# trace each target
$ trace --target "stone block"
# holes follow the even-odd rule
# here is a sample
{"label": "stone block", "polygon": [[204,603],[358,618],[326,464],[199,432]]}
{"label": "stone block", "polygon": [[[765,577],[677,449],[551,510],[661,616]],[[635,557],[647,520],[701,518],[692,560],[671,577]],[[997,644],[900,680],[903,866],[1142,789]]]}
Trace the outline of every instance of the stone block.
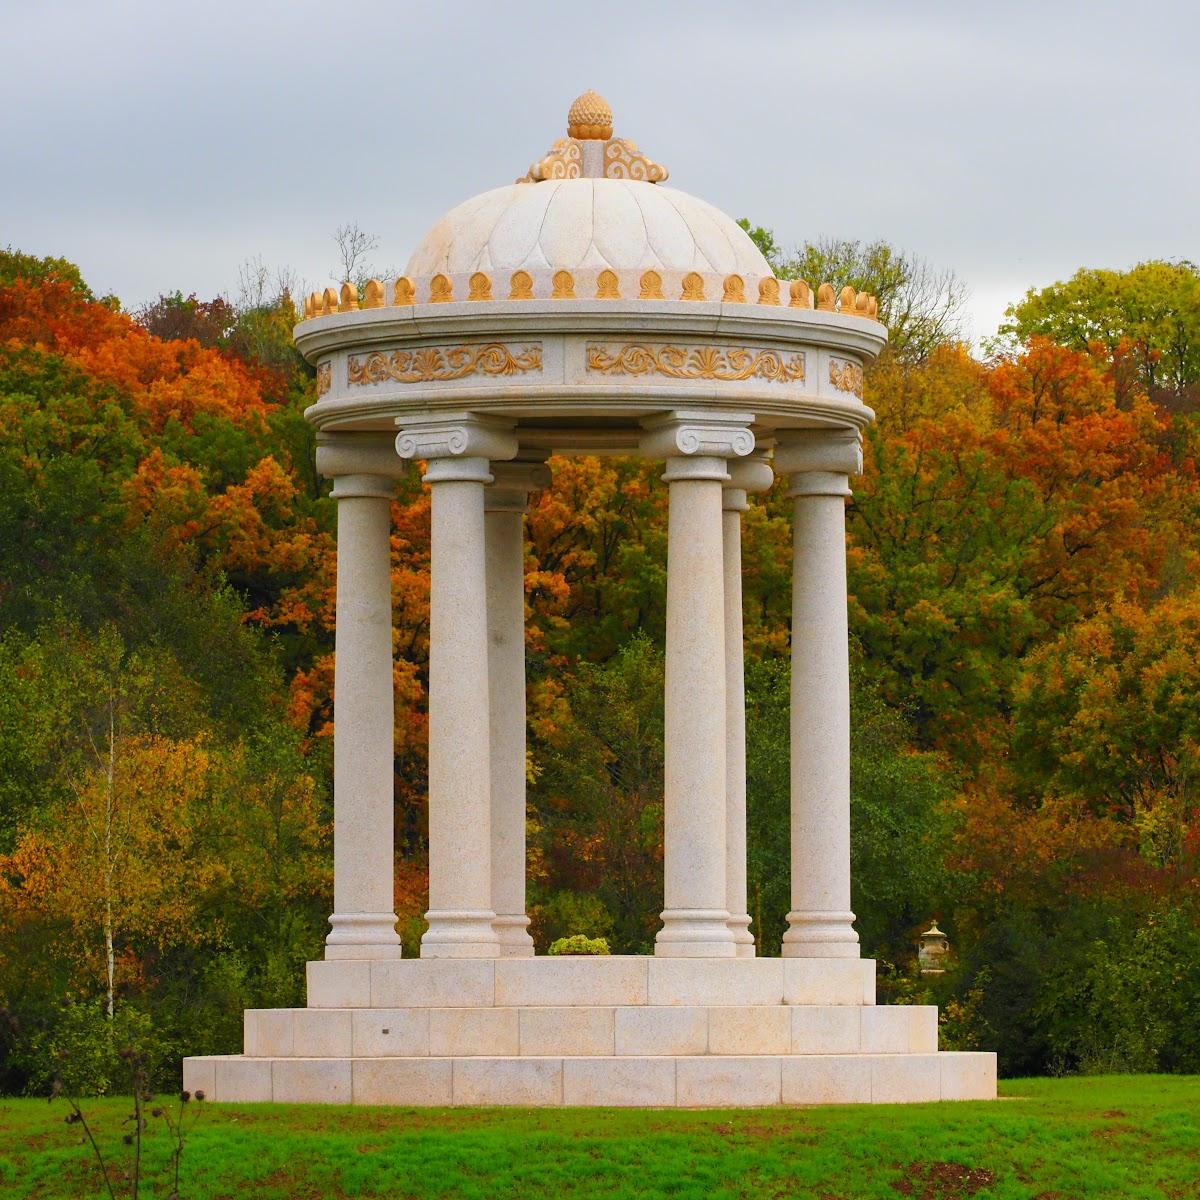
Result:
{"label": "stone block", "polygon": [[706,1008],[673,1006],[669,1007],[638,1006],[617,1008],[615,1018],[615,1054],[620,1055],[705,1055],[708,1051],[708,1012]]}
{"label": "stone block", "polygon": [[913,1103],[938,1101],[941,1097],[941,1069],[938,1055],[896,1054],[884,1054],[871,1057],[871,1098],[873,1103]]}
{"label": "stone block", "polygon": [[791,1006],[791,1053],[802,1055],[822,1055],[857,1054],[861,1048],[860,1016],[866,1012],[865,1008],[827,1005],[823,1006]]}
{"label": "stone block", "polygon": [[875,1001],[875,965],[874,960],[795,958],[780,960],[783,968],[783,998],[785,1003],[803,1005],[873,1005]]}
{"label": "stone block", "polygon": [[495,997],[495,959],[430,959],[379,960],[371,963],[370,1006],[380,1008],[488,1007],[498,1002]]}
{"label": "stone block", "polygon": [[429,1010],[429,1052],[431,1056],[478,1056],[500,1057],[520,1054],[518,1010],[511,1008],[449,1008]]}
{"label": "stone block", "polygon": [[479,1058],[453,1059],[453,1104],[470,1106],[559,1106],[562,1102],[563,1063],[559,1058]]}
{"label": "stone block", "polygon": [[269,1102],[272,1098],[272,1075],[270,1059],[254,1059],[230,1056],[215,1058],[214,1099],[224,1102]]}
{"label": "stone block", "polygon": [[615,1054],[615,1009],[610,1007],[588,1008],[524,1008],[519,1010],[520,1054],[539,1056],[578,1056],[611,1055]]}
{"label": "stone block", "polygon": [[215,1059],[211,1057],[189,1057],[183,1059],[182,1070],[182,1088],[190,1092],[203,1091],[207,1100],[216,1099],[215,1086]]}
{"label": "stone block", "polygon": [[372,1008],[352,1011],[352,1052],[355,1057],[423,1057],[429,1054],[429,1009],[376,1009]]}
{"label": "stone block", "polygon": [[290,1056],[293,1052],[294,1009],[269,1009],[265,1010],[245,1010],[243,1017],[244,1028],[243,1049],[245,1055],[251,1057],[267,1057]]}
{"label": "stone block", "polygon": [[775,1105],[781,1102],[781,1059],[777,1057],[746,1057],[742,1058],[706,1056],[699,1058],[677,1058],[676,1063],[676,1102],[679,1107],[740,1107]]}
{"label": "stone block", "polygon": [[452,1079],[453,1069],[450,1059],[412,1058],[361,1059],[353,1060],[352,1075],[352,1096],[354,1104],[414,1106],[450,1106],[453,1101]]}
{"label": "stone block", "polygon": [[671,1107],[675,1105],[676,1059],[668,1057],[654,1058],[567,1058],[563,1060],[563,1104],[571,1106],[626,1106]]}
{"label": "stone block", "polygon": [[988,1052],[942,1052],[937,1057],[941,1072],[941,1099],[946,1100],[994,1100],[997,1093],[996,1077],[997,1073],[996,1054]]}
{"label": "stone block", "polygon": [[938,1049],[938,1010],[936,1006],[908,1006],[909,1016],[909,1051],[913,1053],[935,1053]]}
{"label": "stone block", "polygon": [[905,1005],[884,1005],[861,1009],[862,1039],[861,1048],[865,1053],[880,1054],[910,1053],[911,1013]]}
{"label": "stone block", "polygon": [[275,1102],[348,1104],[351,1100],[351,1061],[347,1058],[293,1058],[272,1060],[272,1095]]}
{"label": "stone block", "polygon": [[652,1005],[697,1005],[730,1006],[779,1004],[783,997],[783,960],[761,958],[699,959],[650,957],[646,960],[648,965],[648,1003]]}
{"label": "stone block", "polygon": [[782,1103],[797,1105],[814,1105],[860,1103],[869,1103],[872,1096],[871,1059],[859,1056],[805,1055],[782,1060]]}
{"label": "stone block", "polygon": [[609,1006],[647,1004],[647,958],[639,956],[561,956],[498,960],[495,964],[495,1004],[509,1006]]}
{"label": "stone block", "polygon": [[792,1051],[792,1009],[781,1005],[747,1007],[713,1007],[708,1010],[709,1022],[708,1052],[717,1055],[736,1055],[787,1054]]}
{"label": "stone block", "polygon": [[353,1052],[352,1025],[352,1010],[298,1010],[294,1013],[292,1054],[297,1057],[328,1058],[342,1057],[349,1058]]}
{"label": "stone block", "polygon": [[340,961],[315,960],[307,963],[307,1007],[312,1008],[344,1008],[367,1007],[371,1006],[371,962],[366,960]]}

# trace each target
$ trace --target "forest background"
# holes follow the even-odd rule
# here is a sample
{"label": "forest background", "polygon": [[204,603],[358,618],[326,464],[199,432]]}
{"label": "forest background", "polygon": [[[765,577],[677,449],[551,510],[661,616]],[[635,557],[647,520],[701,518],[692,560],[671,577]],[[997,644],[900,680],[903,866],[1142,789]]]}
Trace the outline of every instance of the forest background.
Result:
{"label": "forest background", "polygon": [[[941,1004],[944,1047],[997,1049],[1004,1074],[1124,1070],[1200,1071],[1200,602],[1196,571],[1200,545],[1200,272],[1190,263],[1149,262],[1125,272],[1090,270],[1015,302],[996,340],[975,353],[960,339],[961,282],[886,244],[826,241],[785,252],[765,229],[749,230],[780,274],[875,292],[893,336],[890,348],[868,372],[866,401],[878,412],[847,516],[853,671],[853,900],[865,954],[880,960],[881,1000]],[[238,302],[171,294],[134,313],[92,293],[73,265],[9,250],[0,254],[0,1062],[0,1091],[40,1093],[63,1071],[72,1087],[99,1093],[119,1086],[118,1048],[134,1041],[151,1052],[159,1082],[173,1085],[181,1055],[237,1051],[243,1008],[303,1004],[303,962],[320,956],[331,900],[331,775],[335,514],[302,410],[315,399],[313,372],[291,348],[295,286],[251,265]],[[527,526],[530,913],[539,950],[563,934],[606,936],[615,952],[648,952],[662,905],[662,704],[666,491],[652,462],[552,459],[553,486],[533,500]],[[789,505],[780,488],[753,500],[745,521],[750,907],[762,954],[777,954],[788,904]],[[416,953],[425,905],[425,699],[428,646],[428,494],[415,471],[401,482],[393,508],[396,902],[406,953]],[[934,983],[915,974],[916,936],[935,914],[953,941],[952,970]],[[364,281],[372,239],[341,230],[344,276]]]}

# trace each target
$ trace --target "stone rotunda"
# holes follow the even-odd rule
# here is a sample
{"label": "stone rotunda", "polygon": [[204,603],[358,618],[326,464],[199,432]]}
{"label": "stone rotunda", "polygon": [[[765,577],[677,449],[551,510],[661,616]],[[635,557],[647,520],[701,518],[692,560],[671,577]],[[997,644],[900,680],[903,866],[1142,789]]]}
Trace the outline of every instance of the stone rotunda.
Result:
{"label": "stone rotunda", "polygon": [[[737,223],[705,202],[666,186],[667,170],[613,131],[610,107],[590,91],[571,105],[567,133],[517,181],[465,201],[437,222],[414,252],[404,276],[310,295],[294,340],[317,371],[317,465],[338,504],[333,909],[324,959],[308,964],[306,1009],[246,1012],[244,1055],[185,1059],[184,1084],[219,1100],[428,1105],[470,1104],[702,1106],[921,1101],[995,1097],[995,1055],[938,1052],[936,1008],[875,1006],[875,963],[861,958],[850,905],[849,704],[844,509],[871,411],[862,402],[863,367],[887,340],[870,295],[779,279]],[[526,913],[523,517],[530,494],[550,484],[550,455],[642,455],[661,462],[669,499],[665,712],[664,909],[653,956],[535,958]],[[747,911],[740,513],[779,476],[794,502],[791,754],[791,908],[781,958],[758,957]],[[393,713],[389,538],[395,480],[418,468],[431,491],[431,614],[429,680],[429,911],[419,959],[402,959],[393,906]]]}

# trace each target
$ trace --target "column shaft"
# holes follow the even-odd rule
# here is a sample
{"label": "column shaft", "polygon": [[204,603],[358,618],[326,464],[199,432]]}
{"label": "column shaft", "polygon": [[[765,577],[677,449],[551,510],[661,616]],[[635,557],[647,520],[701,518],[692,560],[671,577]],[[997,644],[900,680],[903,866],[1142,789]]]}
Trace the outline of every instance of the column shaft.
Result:
{"label": "column shaft", "polygon": [[741,515],[746,506],[745,490],[731,487],[724,492],[723,530],[724,574],[726,734],[726,883],[729,924],[740,957],[754,957],[755,941],[749,930],[750,920],[747,909],[746,814],[746,719],[743,630]]}
{"label": "column shaft", "polygon": [[372,475],[338,475],[332,494],[337,499],[337,556],[334,763],[334,912],[326,947],[326,958],[395,957],[401,954],[393,898],[394,857],[394,735],[390,552],[390,505],[395,486],[391,479]]}
{"label": "column shaft", "polygon": [[483,485],[491,480],[486,458],[431,459],[425,479],[431,483],[431,566],[429,714],[429,927],[422,939],[422,957],[495,957],[498,953],[491,890],[491,824],[490,725]]}
{"label": "column shaft", "polygon": [[502,956],[522,957],[533,955],[533,942],[527,931],[529,920],[525,911],[526,883],[526,689],[525,685],[523,516],[524,494],[507,498],[507,507],[498,507],[490,496],[486,513],[488,646],[488,661],[491,757],[491,848],[492,906],[496,914],[494,923]]}
{"label": "column shaft", "polygon": [[792,493],[795,497],[793,587],[791,707],[791,819],[792,903],[782,954],[792,957],[858,957],[859,948],[850,907],[850,818],[849,679],[844,498],[848,493],[845,475],[820,472],[792,477]]}
{"label": "column shaft", "polygon": [[668,459],[669,507],[665,709],[665,758],[664,923],[655,943],[658,956],[729,957],[735,954],[734,936],[729,927],[726,882],[726,733],[724,564],[722,540],[722,484],[727,478],[722,458],[693,457]]}

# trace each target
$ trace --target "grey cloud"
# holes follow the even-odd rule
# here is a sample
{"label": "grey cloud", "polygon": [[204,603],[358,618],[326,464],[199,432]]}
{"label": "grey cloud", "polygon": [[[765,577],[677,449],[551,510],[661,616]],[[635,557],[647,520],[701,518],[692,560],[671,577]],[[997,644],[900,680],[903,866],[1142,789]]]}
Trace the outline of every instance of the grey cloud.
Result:
{"label": "grey cloud", "polygon": [[8,4],[5,8],[7,94],[20,100],[0,130],[0,241],[77,260],[93,284],[133,305],[176,287],[206,295],[235,290],[238,264],[251,254],[322,281],[336,260],[330,233],[347,219],[381,235],[380,265],[399,264],[438,214],[470,194],[512,179],[560,133],[573,95],[593,86],[612,101],[619,131],[671,167],[673,184],[773,228],[786,245],[820,234],[887,238],[957,272],[973,286],[976,332],[991,332],[1007,299],[1087,265],[1123,266],[1150,256],[1200,257],[1200,164],[1194,128],[1199,107],[1193,58],[1200,21],[1193,4],[947,3],[612,3],[567,8],[558,3],[213,3]]}

